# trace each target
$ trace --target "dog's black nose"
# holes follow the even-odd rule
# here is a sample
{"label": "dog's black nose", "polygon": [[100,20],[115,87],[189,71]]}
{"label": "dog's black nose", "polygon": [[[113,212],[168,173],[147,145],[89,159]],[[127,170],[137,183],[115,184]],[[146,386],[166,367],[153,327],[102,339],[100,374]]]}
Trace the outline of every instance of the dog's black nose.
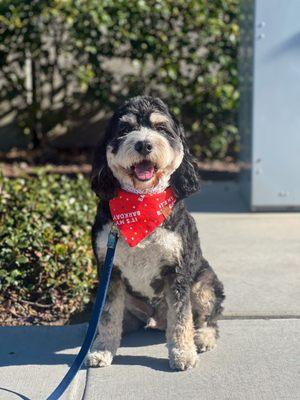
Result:
{"label": "dog's black nose", "polygon": [[153,147],[151,143],[147,141],[138,141],[134,146],[136,151],[141,154],[145,156],[149,154],[152,150]]}

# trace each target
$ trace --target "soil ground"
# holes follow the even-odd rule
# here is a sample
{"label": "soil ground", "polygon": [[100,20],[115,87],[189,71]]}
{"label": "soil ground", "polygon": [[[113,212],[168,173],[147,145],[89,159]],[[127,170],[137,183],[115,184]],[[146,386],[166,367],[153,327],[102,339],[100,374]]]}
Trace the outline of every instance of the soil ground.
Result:
{"label": "soil ground", "polygon": [[[17,177],[26,174],[33,174],[36,167],[47,167],[50,173],[54,173],[71,175],[81,173],[85,175],[89,175],[91,170],[91,165],[93,157],[91,149],[85,149],[61,150],[50,148],[33,150],[21,150],[13,149],[6,153],[0,151],[0,167],[4,176],[11,177]],[[200,172],[203,180],[230,180],[236,178],[240,170],[240,164],[229,157],[224,160],[205,160],[199,161]]]}

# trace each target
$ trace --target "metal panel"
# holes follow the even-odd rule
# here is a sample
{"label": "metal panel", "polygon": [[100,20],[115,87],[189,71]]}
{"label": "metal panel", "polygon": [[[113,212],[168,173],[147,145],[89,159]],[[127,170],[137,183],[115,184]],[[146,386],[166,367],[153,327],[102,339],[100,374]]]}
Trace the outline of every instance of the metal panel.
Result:
{"label": "metal panel", "polygon": [[[300,0],[256,0],[255,5],[254,34],[253,38],[254,48],[253,80],[252,141],[248,146],[251,150],[251,163],[253,167],[251,177],[251,209],[287,209],[300,208]],[[241,134],[245,137],[245,128]]]}
{"label": "metal panel", "polygon": [[253,59],[254,51],[253,47],[254,27],[254,0],[244,0],[241,2],[240,19],[240,35],[239,58],[239,82],[240,96],[239,115],[240,147],[241,149],[240,156],[243,162],[243,167],[241,170],[240,179],[241,191],[244,196],[247,203],[250,204],[251,200],[252,184],[252,174],[251,170],[252,162],[252,116],[253,112],[252,108],[253,100]]}

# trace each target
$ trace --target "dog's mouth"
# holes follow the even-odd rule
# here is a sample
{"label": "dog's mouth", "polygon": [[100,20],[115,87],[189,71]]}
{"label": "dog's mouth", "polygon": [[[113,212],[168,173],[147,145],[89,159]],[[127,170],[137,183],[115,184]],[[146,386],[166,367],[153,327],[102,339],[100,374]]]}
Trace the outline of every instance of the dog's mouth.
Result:
{"label": "dog's mouth", "polygon": [[157,166],[150,161],[146,160],[142,161],[142,162],[135,164],[131,166],[131,170],[135,178],[143,182],[151,180],[154,176],[154,175],[157,170]]}

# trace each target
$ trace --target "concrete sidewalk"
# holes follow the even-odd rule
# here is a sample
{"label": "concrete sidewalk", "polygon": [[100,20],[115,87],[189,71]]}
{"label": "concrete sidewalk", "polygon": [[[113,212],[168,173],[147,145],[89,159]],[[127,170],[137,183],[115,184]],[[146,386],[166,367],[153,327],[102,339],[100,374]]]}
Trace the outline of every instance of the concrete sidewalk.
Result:
{"label": "concrete sidewalk", "polygon": [[[43,326],[29,327],[4,327],[0,328],[0,400],[18,399],[31,400],[44,400],[58,384],[70,366],[82,343],[86,329],[86,324],[60,327],[47,327]],[[86,378],[86,369],[82,369],[63,398],[75,400],[82,398],[85,386]]]}
{"label": "concrete sidewalk", "polygon": [[[230,182],[214,183],[205,183],[202,192],[189,200],[188,205],[197,222],[204,254],[224,282],[226,295],[224,319],[220,323],[221,337],[214,351],[200,355],[197,368],[186,372],[172,372],[168,366],[167,353],[163,334],[155,331],[137,332],[125,337],[113,365],[105,369],[82,369],[63,399],[75,400],[156,399],[251,400],[295,400],[300,398],[299,374],[300,354],[300,292],[299,288],[300,252],[300,213],[268,213],[250,214],[239,195],[236,184]],[[0,328],[0,388],[0,400],[21,399],[45,399],[63,376],[82,342],[86,324],[61,327]]]}

